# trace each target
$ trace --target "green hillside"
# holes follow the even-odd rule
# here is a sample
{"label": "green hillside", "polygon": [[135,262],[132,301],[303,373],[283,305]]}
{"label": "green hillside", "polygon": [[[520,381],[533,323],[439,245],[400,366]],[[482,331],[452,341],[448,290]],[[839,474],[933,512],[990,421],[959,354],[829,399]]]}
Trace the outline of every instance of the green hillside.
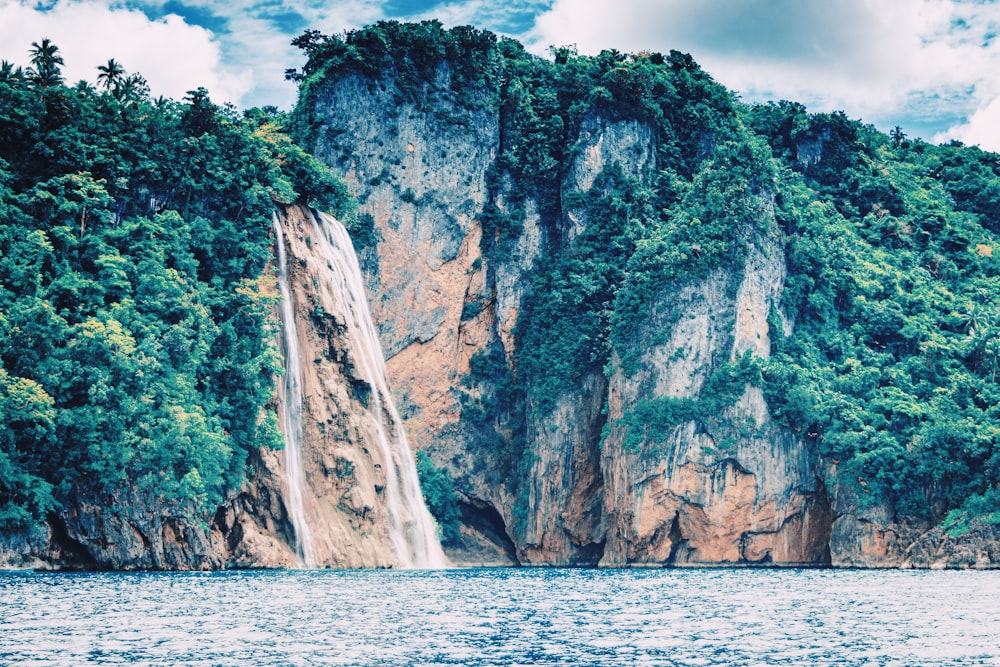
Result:
{"label": "green hillside", "polygon": [[272,109],[245,112],[212,104],[205,89],[191,90],[183,102],[150,98],[144,79],[112,61],[95,69],[96,83],[63,84],[59,48],[47,40],[35,44],[28,69],[3,62],[0,72],[0,529],[22,528],[82,502],[109,505],[126,501],[194,517],[205,516],[242,480],[249,451],[282,444],[271,402],[281,361],[275,347],[272,309],[277,293],[271,262],[271,221],[276,205],[305,200],[342,213],[347,201],[343,184],[281,134],[282,118]]}

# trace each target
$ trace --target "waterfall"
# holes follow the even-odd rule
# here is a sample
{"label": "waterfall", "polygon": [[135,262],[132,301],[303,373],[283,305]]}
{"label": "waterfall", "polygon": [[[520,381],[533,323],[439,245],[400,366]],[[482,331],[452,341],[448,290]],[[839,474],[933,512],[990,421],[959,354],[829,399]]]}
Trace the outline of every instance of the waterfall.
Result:
{"label": "waterfall", "polygon": [[443,568],[446,563],[436,532],[436,526],[424,503],[417,476],[415,462],[400,418],[388,388],[383,353],[370,313],[360,266],[348,233],[339,221],[321,212],[313,220],[315,238],[319,240],[319,249],[329,268],[329,278],[343,302],[343,313],[351,340],[356,348],[355,362],[370,389],[369,409],[376,432],[378,447],[386,468],[385,473],[384,503],[388,521],[388,534],[401,568]]}
{"label": "waterfall", "polygon": [[285,466],[288,484],[287,507],[294,532],[294,548],[301,567],[314,568],[316,564],[311,531],[305,517],[303,494],[305,479],[301,450],[302,432],[302,405],[301,364],[297,331],[288,279],[286,256],[282,228],[276,213],[273,220],[279,267],[280,318],[282,323],[285,375],[281,395],[282,403],[281,426],[285,439]]}

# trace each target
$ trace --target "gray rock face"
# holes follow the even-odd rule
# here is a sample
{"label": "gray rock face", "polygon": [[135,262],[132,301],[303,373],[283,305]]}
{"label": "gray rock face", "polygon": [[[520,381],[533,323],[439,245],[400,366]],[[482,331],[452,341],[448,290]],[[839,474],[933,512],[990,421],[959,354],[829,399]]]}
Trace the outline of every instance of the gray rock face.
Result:
{"label": "gray rock face", "polygon": [[[627,445],[627,427],[620,421],[632,406],[646,398],[695,399],[702,397],[709,374],[720,362],[734,361],[747,351],[766,359],[770,349],[767,315],[772,306],[778,307],[785,274],[783,256],[777,238],[768,234],[770,206],[764,206],[741,276],[722,270],[663,299],[637,345],[642,351],[638,372],[628,376],[619,365],[612,374],[609,402],[610,430],[602,448],[606,485],[606,506],[611,526],[602,565],[689,565],[731,563],[828,564],[827,543],[833,514],[807,448],[792,434],[772,423],[760,388],[747,385],[737,402],[706,422],[680,422],[662,442],[650,441]],[[669,331],[665,343],[653,343],[655,333]]]}
{"label": "gray rock face", "polygon": [[[419,109],[413,104],[398,104],[399,92],[390,81],[372,82],[358,77],[346,78],[322,96],[316,113],[325,119],[327,128],[315,149],[316,156],[342,169],[360,205],[360,211],[373,215],[380,240],[372,258],[380,268],[368,276],[373,295],[372,309],[379,326],[385,355],[390,359],[411,344],[430,342],[443,330],[457,329],[450,305],[455,287],[449,271],[460,267],[467,272],[478,254],[478,241],[471,239],[476,216],[487,202],[486,171],[495,158],[499,140],[498,112],[487,108],[472,112],[450,98],[447,69],[441,70],[435,89],[442,98],[430,109]],[[381,270],[386,264],[395,267],[392,271]],[[392,313],[406,313],[405,317],[395,318]]]}
{"label": "gray rock face", "polygon": [[21,530],[10,530],[0,533],[0,569],[45,569],[55,563],[72,563],[76,560],[70,554],[60,551],[52,535],[52,527],[46,523],[32,528]]}
{"label": "gray rock face", "polygon": [[[379,240],[364,256],[372,310],[386,355],[389,377],[413,447],[429,450],[437,465],[445,465],[460,481],[468,520],[463,529],[471,550],[481,562],[511,562],[506,528],[514,509],[514,496],[497,474],[504,466],[490,449],[467,446],[470,435],[461,420],[461,380],[468,373],[471,356],[501,341],[512,351],[514,328],[524,283],[522,279],[545,243],[540,225],[530,212],[517,251],[506,265],[489,266],[481,251],[482,230],[477,218],[489,200],[486,175],[496,159],[500,144],[499,109],[486,105],[472,111],[451,92],[448,68],[442,68],[427,94],[434,102],[420,108],[410,103],[398,104],[399,92],[391,80],[370,81],[355,76],[342,79],[319,94],[314,112],[327,127],[313,151],[322,159],[343,170],[362,214],[372,215]],[[453,554],[457,561],[469,560],[462,554]]]}
{"label": "gray rock face", "polygon": [[907,547],[904,558],[897,566],[906,568],[951,569],[996,569],[1000,560],[1000,526],[974,522],[967,531],[949,535],[938,527],[922,534]]}
{"label": "gray rock face", "polygon": [[[519,236],[499,256],[483,256],[479,216],[488,202],[509,213],[510,175],[488,178],[502,150],[500,113],[487,91],[466,91],[483,102],[471,110],[451,92],[448,67],[441,67],[421,106],[394,103],[400,96],[390,77],[371,81],[352,76],[328,83],[314,110],[327,130],[313,149],[330,164],[345,171],[362,210],[373,215],[380,243],[368,253],[370,295],[389,361],[390,380],[403,404],[411,441],[452,473],[463,499],[463,546],[450,553],[455,562],[566,565],[646,566],[723,564],[917,566],[974,560],[980,564],[992,557],[984,546],[955,556],[942,542],[863,513],[837,488],[826,487],[827,474],[807,438],[774,422],[760,388],[747,385],[736,402],[706,422],[679,422],[663,440],[627,444],[623,417],[648,398],[700,399],[712,371],[749,353],[766,360],[770,352],[769,312],[779,307],[787,269],[770,196],[762,191],[746,214],[741,233],[749,248],[744,265],[715,273],[662,296],[634,344],[640,356],[638,371],[627,375],[616,358],[606,371],[587,374],[545,414],[526,404],[523,452],[511,459],[509,425],[500,420],[488,436],[474,424],[460,399],[490,403],[498,398],[490,381],[465,384],[473,356],[501,349],[515,374],[517,323],[533,271],[544,266],[555,249],[573,243],[588,226],[586,211],[565,206],[558,220],[542,221],[536,201],[522,201],[525,217]],[[603,170],[615,165],[624,175],[644,180],[657,169],[652,129],[637,121],[610,121],[594,113],[584,120],[560,186],[563,196],[593,188]],[[821,158],[823,135],[798,147],[799,159],[811,163]],[[794,323],[784,319],[786,336]]]}
{"label": "gray rock face", "polygon": [[532,464],[524,481],[528,488],[526,496],[527,510],[522,533],[517,533],[519,559],[525,564],[595,565],[600,558],[604,544],[605,520],[603,509],[603,478],[600,463],[600,439],[604,418],[603,411],[606,401],[606,381],[601,373],[591,373],[583,381],[578,391],[562,395],[553,411],[531,421],[527,432]]}
{"label": "gray rock face", "polygon": [[[640,179],[655,169],[655,152],[652,132],[649,126],[636,121],[608,122],[598,116],[591,115],[583,121],[578,141],[579,153],[569,170],[563,186],[564,194],[571,192],[588,192],[594,185],[595,181],[608,165],[618,165],[626,176]],[[571,242],[587,227],[586,213],[570,208],[565,211],[569,223],[566,230],[567,240]]]}

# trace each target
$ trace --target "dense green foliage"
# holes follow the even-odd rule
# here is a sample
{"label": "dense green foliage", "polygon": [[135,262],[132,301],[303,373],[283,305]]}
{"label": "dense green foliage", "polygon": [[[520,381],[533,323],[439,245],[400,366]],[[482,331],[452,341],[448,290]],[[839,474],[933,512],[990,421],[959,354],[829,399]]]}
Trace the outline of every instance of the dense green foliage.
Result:
{"label": "dense green foliage", "polygon": [[[639,453],[647,442],[657,443],[665,441],[677,425],[692,421],[709,425],[722,419],[723,410],[736,402],[748,384],[759,386],[763,383],[761,375],[761,361],[748,351],[736,361],[722,364],[714,370],[697,397],[678,398],[666,396],[655,396],[640,398],[633,409],[622,417],[621,422],[626,428],[623,446],[626,452]],[[720,448],[728,448],[729,443],[719,442]]]}
{"label": "dense green foliage", "polygon": [[[1000,226],[1000,157],[957,144],[939,146],[907,141],[898,127],[889,137],[836,114],[811,116],[796,104],[751,107],[747,112],[749,123],[768,139],[783,164],[777,214],[785,231],[789,272],[783,307],[796,322],[792,337],[775,336],[773,359],[766,371],[769,403],[781,420],[819,442],[821,454],[841,467],[841,480],[858,482],[862,496],[892,502],[900,515],[935,519],[956,508],[1000,522],[1000,385],[996,384],[1000,343],[1000,270],[994,257]],[[818,160],[805,160],[801,152],[822,151]]]}
{"label": "dense green foliage", "polygon": [[[527,420],[549,413],[560,397],[579,391],[584,376],[604,369],[635,373],[642,346],[658,342],[649,324],[669,330],[677,290],[719,268],[729,272],[735,290],[748,247],[764,234],[784,240],[789,272],[780,310],[771,315],[772,359],[711,359],[706,391],[696,401],[649,397],[623,417],[629,447],[662,440],[684,420],[706,421],[737,399],[741,382],[762,385],[775,418],[811,440],[842,483],[857,482],[859,497],[890,504],[900,516],[948,518],[959,529],[966,514],[1000,518],[1000,415],[997,250],[1000,227],[1000,158],[974,148],[909,141],[899,127],[887,136],[839,113],[811,115],[798,103],[743,106],[684,54],[604,52],[589,58],[570,48],[554,48],[552,61],[529,55],[518,43],[468,28],[445,31],[436,21],[409,25],[387,22],[338,36],[307,32],[297,42],[310,58],[302,73],[290,73],[303,84],[294,124],[297,136],[309,146],[320,130],[314,116],[316,96],[331,79],[355,76],[373,83],[390,79],[397,83],[399,99],[434,111],[435,94],[472,108],[492,103],[500,114],[500,148],[489,182],[492,203],[481,213],[484,255],[491,266],[510,259],[530,201],[537,205],[548,246],[523,300],[514,359],[495,348],[478,356],[461,390],[463,413],[481,441],[514,443],[510,464],[523,466],[531,448],[524,440]],[[650,130],[653,158],[641,174],[610,163],[588,192],[563,191],[589,122],[637,121]],[[783,336],[781,314],[795,325],[791,336]],[[572,235],[568,213],[584,223]],[[477,316],[478,304],[464,315]]]}
{"label": "dense green foliage", "polygon": [[416,467],[423,496],[426,506],[437,521],[440,532],[439,538],[443,544],[458,544],[460,540],[460,511],[457,498],[454,489],[454,482],[445,470],[437,468],[424,451],[417,451]]}
{"label": "dense green foliage", "polygon": [[150,98],[142,76],[128,75],[114,60],[98,68],[100,91],[84,81],[71,88],[62,84],[58,49],[46,40],[34,50],[31,69],[23,70],[5,62],[0,67],[0,420],[0,528],[23,526],[82,499],[142,503],[193,516],[213,507],[241,480],[249,451],[264,446],[282,446],[274,414],[267,410],[280,360],[273,344],[272,306],[277,293],[273,275],[265,270],[271,257],[270,224],[275,204],[303,201],[342,213],[349,202],[342,182],[280,133],[281,116],[272,109],[250,111],[243,117],[211,103],[204,88],[190,92],[184,103]]}

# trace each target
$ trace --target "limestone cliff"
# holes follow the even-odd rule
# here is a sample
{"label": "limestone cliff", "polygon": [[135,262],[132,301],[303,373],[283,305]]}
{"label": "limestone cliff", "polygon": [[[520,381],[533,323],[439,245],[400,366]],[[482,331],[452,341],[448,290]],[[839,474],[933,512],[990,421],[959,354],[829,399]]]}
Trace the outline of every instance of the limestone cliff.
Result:
{"label": "limestone cliff", "polygon": [[[362,215],[372,216],[378,241],[364,252],[368,283],[393,385],[413,442],[455,478],[462,512],[462,542],[448,547],[455,563],[633,566],[695,565],[988,566],[997,564],[984,528],[962,541],[864,509],[843,492],[819,450],[816,434],[774,419],[759,380],[737,383],[730,400],[716,397],[718,375],[768,359],[776,322],[786,337],[794,332],[794,317],[781,305],[786,282],[785,231],[776,219],[774,182],[762,179],[732,199],[727,242],[746,251],[720,255],[711,271],[683,274],[648,297],[625,359],[618,348],[605,360],[562,360],[580,368],[554,395],[533,394],[524,377],[525,303],[558,262],[586,243],[595,210],[586,202],[604,196],[609,205],[619,205],[601,183],[606,173],[642,187],[670,190],[672,179],[688,181],[725,140],[706,118],[735,113],[721,101],[684,100],[699,109],[662,107],[657,112],[670,120],[608,110],[601,100],[630,101],[624,56],[588,97],[564,103],[561,117],[539,117],[547,92],[491,71],[499,57],[490,45],[464,62],[435,60],[415,80],[407,44],[396,55],[372,52],[396,65],[341,67],[311,81],[297,111],[313,128],[311,151],[346,174]],[[643,407],[681,405],[686,409],[719,404],[714,413],[680,417],[654,428],[637,417]],[[691,60],[673,52],[668,59],[677,87],[690,86]],[[802,164],[821,165],[826,132],[802,144]],[[551,135],[534,134],[536,144],[524,143],[525,128],[545,127],[566,149],[537,157]],[[699,262],[711,247],[693,242],[679,261]],[[537,76],[562,82],[559,94],[571,98],[571,85],[545,68]],[[657,58],[632,56],[636,71]],[[528,173],[528,155],[545,169]],[[500,229],[498,219],[517,223]]]}
{"label": "limestone cliff", "polygon": [[[643,345],[641,371],[628,379],[618,367],[612,376],[608,418],[613,425],[603,447],[603,463],[609,488],[606,506],[612,525],[602,565],[731,564],[821,565],[829,562],[828,544],[833,513],[807,446],[792,433],[773,424],[760,389],[747,384],[736,403],[708,419],[678,423],[662,442],[645,440],[629,447],[621,416],[644,397],[697,398],[704,391],[709,371],[722,360],[732,361],[748,350],[761,359],[769,356],[767,313],[778,304],[784,277],[783,255],[764,213],[740,277],[719,271],[671,296],[656,307],[650,329],[654,331],[676,317],[665,343]],[[730,283],[739,280],[734,299]]]}
{"label": "limestone cliff", "polygon": [[[498,476],[501,454],[486,448],[463,419],[456,386],[469,369],[470,356],[498,344],[513,360],[518,313],[531,271],[544,266],[552,244],[571,245],[587,224],[587,213],[579,207],[566,209],[557,227],[544,226],[529,199],[521,232],[507,257],[482,257],[478,215],[488,201],[486,173],[502,150],[498,109],[468,110],[447,95],[449,70],[442,67],[432,89],[441,93],[430,110],[390,103],[400,95],[392,79],[348,77],[323,90],[315,112],[330,129],[314,148],[319,156],[346,171],[362,211],[372,214],[380,241],[369,253],[369,283],[386,349],[391,380],[404,404],[407,424],[416,446],[427,449],[457,476],[466,511],[466,535],[472,540],[478,514],[499,519],[522,564],[580,564],[754,563],[828,564],[831,506],[803,441],[771,423],[760,390],[750,386],[710,431],[692,422],[679,425],[668,441],[625,452],[617,419],[642,396],[697,396],[711,368],[748,350],[762,357],[768,355],[767,313],[779,301],[784,275],[782,251],[766,206],[747,213],[755,244],[738,276],[721,271],[664,299],[636,344],[641,351],[641,372],[630,378],[614,367],[609,378],[598,367],[545,413],[529,409],[524,430],[528,465]],[[581,125],[575,159],[568,165],[560,187],[564,193],[589,191],[600,173],[615,163],[638,179],[656,170],[652,128],[634,121],[611,121],[593,114]],[[491,202],[505,210],[503,187]],[[439,120],[460,117],[460,123]]]}
{"label": "limestone cliff", "polygon": [[[481,251],[482,230],[476,218],[488,201],[487,172],[496,158],[499,141],[499,120],[496,108],[468,109],[453,100],[443,108],[421,109],[414,104],[398,104],[399,92],[392,80],[374,81],[351,76],[322,97],[329,127],[314,148],[316,155],[343,170],[362,212],[373,216],[378,244],[362,252],[363,266],[376,268],[367,272],[373,314],[380,331],[390,381],[411,442],[418,449],[430,449],[437,460],[450,463],[454,472],[497,469],[489,451],[468,446],[461,418],[458,389],[474,353],[487,347],[501,331],[509,343],[518,301],[507,292],[498,292]],[[477,474],[465,477],[467,528],[471,542],[484,540],[490,546],[483,562],[509,563],[504,534],[499,516],[510,516],[515,499],[504,483],[486,483]],[[502,282],[513,291],[521,289],[523,273],[531,267],[530,259],[517,266],[504,265]],[[522,242],[526,254],[537,253],[541,240],[528,224]],[[448,69],[443,69],[435,88],[448,91]]]}

